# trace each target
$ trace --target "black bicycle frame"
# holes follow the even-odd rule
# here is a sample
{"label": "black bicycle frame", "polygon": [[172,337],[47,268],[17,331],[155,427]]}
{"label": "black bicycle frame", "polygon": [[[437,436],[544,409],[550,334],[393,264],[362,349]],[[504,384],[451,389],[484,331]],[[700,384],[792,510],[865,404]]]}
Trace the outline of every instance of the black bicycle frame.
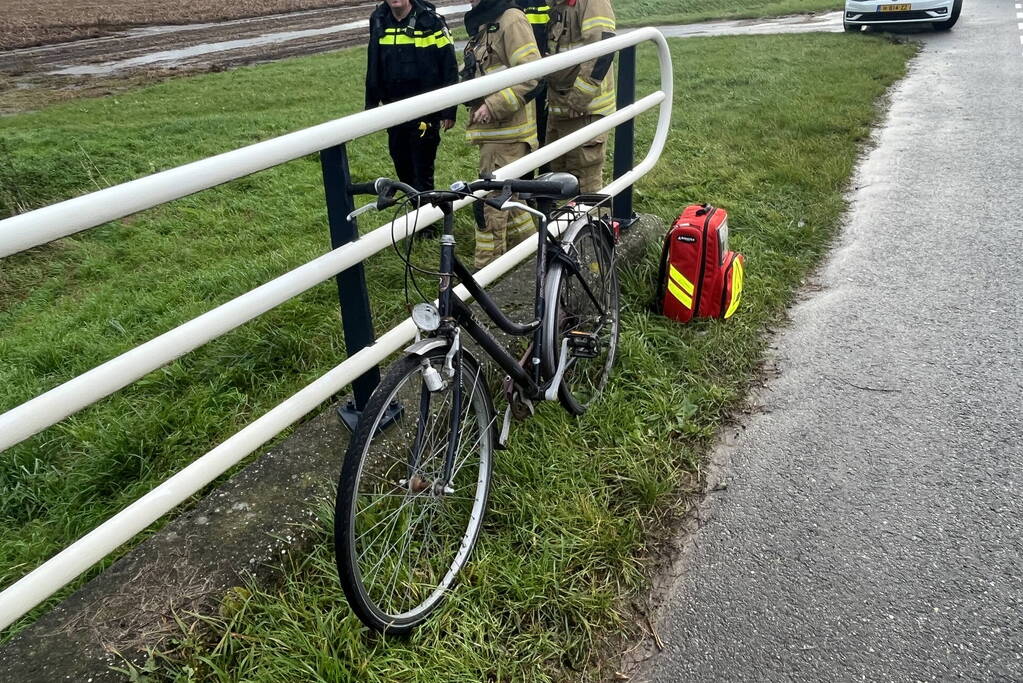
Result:
{"label": "black bicycle frame", "polygon": [[[541,361],[543,349],[541,324],[545,308],[545,285],[549,246],[556,243],[549,234],[546,220],[542,221],[537,234],[538,246],[535,273],[535,295],[534,320],[524,324],[513,321],[504,314],[463,263],[457,258],[453,236],[453,220],[451,204],[447,202],[440,207],[444,214],[444,226],[441,239],[439,310],[442,320],[453,320],[522,388],[527,398],[536,399],[542,395]],[[455,277],[460,281],[494,324],[508,334],[518,336],[533,334],[533,344],[529,364],[530,372],[523,368],[515,357],[481,325],[476,322],[468,306],[452,293]]]}
{"label": "black bicycle frame", "polygon": [[[537,232],[538,246],[535,273],[535,295],[534,320],[524,324],[516,322],[507,317],[456,255],[453,233],[453,201],[436,201],[444,216],[443,228],[440,240],[440,274],[438,308],[442,322],[454,320],[507,374],[529,399],[540,399],[546,387],[541,373],[542,343],[542,322],[545,310],[545,287],[549,250],[553,245],[555,257],[578,278],[588,296],[599,309],[600,303],[581,274],[577,263],[560,252],[559,244],[547,229],[554,201],[542,199],[540,207],[545,216]],[[528,372],[508,350],[474,319],[471,309],[458,297],[453,295],[455,277],[460,281],[494,324],[508,334],[519,336],[534,334]],[[445,459],[444,482],[450,482],[461,431],[462,381],[460,347],[451,359],[454,372],[450,423],[451,433]],[[420,417],[413,447],[409,455],[408,470],[411,478],[420,461],[423,433],[432,400],[430,392],[424,386],[420,399]]]}

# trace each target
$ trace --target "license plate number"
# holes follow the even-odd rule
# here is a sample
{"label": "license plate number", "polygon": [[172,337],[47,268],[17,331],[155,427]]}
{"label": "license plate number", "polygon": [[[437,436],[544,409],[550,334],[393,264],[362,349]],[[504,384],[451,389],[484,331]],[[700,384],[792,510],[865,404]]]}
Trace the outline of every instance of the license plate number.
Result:
{"label": "license plate number", "polygon": [[911,10],[911,4],[889,4],[885,5],[879,5],[879,11],[884,12],[907,11]]}

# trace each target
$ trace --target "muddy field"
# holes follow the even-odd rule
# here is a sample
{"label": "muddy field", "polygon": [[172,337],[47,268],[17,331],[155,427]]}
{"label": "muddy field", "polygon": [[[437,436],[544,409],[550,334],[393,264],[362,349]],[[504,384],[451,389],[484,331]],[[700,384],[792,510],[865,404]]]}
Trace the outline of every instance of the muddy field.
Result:
{"label": "muddy field", "polygon": [[99,36],[136,26],[182,24],[219,21],[312,9],[360,4],[357,0],[213,0],[105,0],[101,2],[72,3],[65,0],[2,0],[3,10],[0,14],[0,49],[9,49]]}
{"label": "muddy field", "polygon": [[[74,16],[93,23],[91,30],[104,32],[103,36],[89,37],[84,27],[73,42],[52,42],[41,22],[23,34],[46,43],[29,47],[0,49],[0,116],[41,108],[69,98],[107,94],[164,78],[335,50],[366,43],[369,15],[380,0],[240,0],[232,5],[225,0],[186,0],[174,8],[165,0],[110,0],[102,5],[105,17],[118,17],[116,29],[112,19],[105,19],[101,30],[87,8],[101,5],[86,5],[58,13],[56,0],[0,0],[14,3],[14,12],[0,16],[0,26],[10,25],[12,15],[27,23],[29,17],[43,14],[41,7],[51,7],[51,16],[63,16],[62,30],[71,30]],[[457,26],[468,7],[464,0],[441,0],[436,3],[452,27]],[[221,20],[213,17],[245,15],[253,16]]]}

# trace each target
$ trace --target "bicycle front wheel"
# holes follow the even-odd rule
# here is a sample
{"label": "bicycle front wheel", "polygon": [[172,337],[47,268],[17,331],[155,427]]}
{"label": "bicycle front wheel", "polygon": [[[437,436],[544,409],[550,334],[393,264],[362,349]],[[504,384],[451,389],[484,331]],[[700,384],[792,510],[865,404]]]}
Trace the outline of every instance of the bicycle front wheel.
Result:
{"label": "bicycle front wheel", "polygon": [[568,340],[568,358],[558,398],[570,414],[583,414],[605,387],[617,354],[619,326],[619,286],[615,265],[613,240],[607,228],[598,222],[589,219],[570,228],[561,243],[574,268],[556,260],[548,273],[545,288],[547,303],[543,324],[543,363],[548,377],[553,377],[559,366],[563,341]]}
{"label": "bicycle front wheel", "polygon": [[439,606],[467,560],[477,540],[488,495],[495,438],[493,408],[480,365],[464,350],[453,358],[457,373],[438,390],[430,391],[423,376],[433,368],[445,378],[446,347],[421,356],[410,355],[394,364],[372,395],[349,446],[342,469],[335,512],[335,551],[340,581],[353,611],[367,626],[379,632],[401,635],[409,632]]}

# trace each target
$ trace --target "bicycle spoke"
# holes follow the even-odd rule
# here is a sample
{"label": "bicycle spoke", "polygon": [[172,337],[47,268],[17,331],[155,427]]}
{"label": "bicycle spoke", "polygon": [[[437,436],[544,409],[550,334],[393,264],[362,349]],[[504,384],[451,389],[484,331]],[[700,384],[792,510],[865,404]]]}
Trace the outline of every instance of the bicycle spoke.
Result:
{"label": "bicycle spoke", "polygon": [[[408,497],[408,499],[399,506],[399,508],[388,517],[375,524],[371,528],[366,530],[357,536],[355,540],[357,542],[363,538],[368,533],[379,526],[386,521],[395,517],[414,500],[425,495],[429,491],[423,491]],[[379,533],[378,535],[374,540],[380,537]]]}
{"label": "bicycle spoke", "polygon": [[[387,587],[382,596],[383,599],[387,599],[386,596],[390,595],[393,589],[397,587],[397,583],[398,577],[401,572],[401,568],[405,563],[400,562],[411,543],[413,537],[414,529],[422,519],[429,509],[429,505],[426,505],[414,522],[409,525],[404,535],[404,540],[402,548],[398,553],[398,558],[399,562],[392,573],[392,579],[388,582]],[[396,543],[392,548],[397,546]]]}
{"label": "bicycle spoke", "polygon": [[[381,431],[366,426],[359,435],[358,468],[352,475],[356,481],[345,490],[348,524],[338,527],[343,532],[338,547],[338,562],[346,595],[359,617],[377,630],[400,632],[425,617],[440,601],[461,567],[478,534],[481,521],[480,504],[485,500],[490,468],[490,434],[495,420],[486,397],[484,376],[474,359],[466,353],[454,378],[424,400],[423,358],[407,356],[403,359],[400,374],[392,370],[382,381],[378,391],[390,382],[390,389],[371,398],[372,415],[363,415],[369,425],[380,424],[383,405],[404,407],[393,423]],[[444,480],[449,449],[452,453],[452,479],[473,472],[465,483],[457,482],[459,492],[446,493],[451,482]],[[442,373],[445,356],[435,352],[424,358]],[[455,391],[465,391],[456,414],[454,400]],[[353,445],[344,465],[350,471],[349,458]],[[458,438],[454,438],[453,426],[458,426]]]}
{"label": "bicycle spoke", "polygon": [[[453,469],[451,481],[454,482],[458,473],[464,465],[470,455],[474,452],[481,442],[485,435],[485,431],[481,430],[480,434],[462,459]],[[490,420],[484,429],[489,430],[494,425],[497,419],[496,416]]]}

